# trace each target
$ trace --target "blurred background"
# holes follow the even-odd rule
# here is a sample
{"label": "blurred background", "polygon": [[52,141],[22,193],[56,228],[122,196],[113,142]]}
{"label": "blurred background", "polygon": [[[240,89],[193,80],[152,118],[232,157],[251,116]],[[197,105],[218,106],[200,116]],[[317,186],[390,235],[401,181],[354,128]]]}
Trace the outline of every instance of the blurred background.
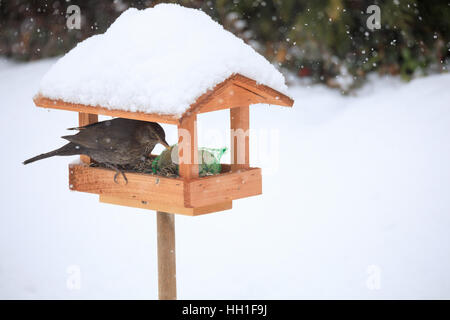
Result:
{"label": "blurred background", "polygon": [[[153,6],[161,2],[176,2],[186,6],[201,9],[281,68],[291,72],[293,76],[339,88],[346,92],[361,85],[371,70],[381,74],[400,75],[405,80],[424,75],[443,72],[447,70],[450,53],[450,1],[388,0],[384,1],[336,0],[317,0],[313,1],[299,0],[209,0],[155,1],[119,0],[77,1],[45,0],[2,0],[0,4],[0,55],[23,61],[27,61],[56,56],[66,53],[80,41],[94,34],[103,33],[120,14],[129,7],[144,8]],[[77,4],[81,10],[82,24],[80,30],[68,30],[66,26],[67,8],[70,4]],[[369,30],[366,23],[370,15],[366,10],[372,4],[378,5],[381,13],[381,29]]]}

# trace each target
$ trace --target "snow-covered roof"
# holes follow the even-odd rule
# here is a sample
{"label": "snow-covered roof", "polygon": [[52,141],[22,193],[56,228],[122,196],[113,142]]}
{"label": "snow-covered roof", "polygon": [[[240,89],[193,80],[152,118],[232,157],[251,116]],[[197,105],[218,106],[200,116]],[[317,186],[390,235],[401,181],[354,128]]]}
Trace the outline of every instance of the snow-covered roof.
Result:
{"label": "snow-covered roof", "polygon": [[144,10],[128,9],[114,22],[104,34],[93,36],[82,42],[55,63],[41,81],[38,95],[47,98],[77,104],[103,107],[109,109],[169,115],[181,115],[202,95],[235,74],[242,75],[285,94],[287,89],[283,75],[262,56],[236,36],[226,30],[202,11],[173,4],[160,4]]}

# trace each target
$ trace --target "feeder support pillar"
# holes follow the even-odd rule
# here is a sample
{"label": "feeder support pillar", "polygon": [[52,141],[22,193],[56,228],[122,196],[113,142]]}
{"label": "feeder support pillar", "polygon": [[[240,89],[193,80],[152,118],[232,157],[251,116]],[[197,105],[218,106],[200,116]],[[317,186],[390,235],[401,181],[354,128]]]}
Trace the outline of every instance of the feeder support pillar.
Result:
{"label": "feeder support pillar", "polygon": [[175,235],[174,214],[157,211],[157,244],[158,266],[158,294],[160,300],[176,300],[177,296],[176,291],[176,266],[175,243]]}
{"label": "feeder support pillar", "polygon": [[198,156],[197,128],[197,117],[194,113],[188,117],[182,119],[178,127],[178,148],[179,170],[179,176],[186,180],[190,180],[198,177],[199,173],[199,169],[198,165],[199,161]]}
{"label": "feeder support pillar", "polygon": [[[96,114],[85,113],[79,112],[79,127],[85,126],[90,124],[98,122],[98,115]],[[80,160],[84,163],[88,164],[92,161],[91,160],[88,156],[84,155],[80,155]]]}
{"label": "feeder support pillar", "polygon": [[231,143],[231,171],[237,171],[241,169],[249,169],[249,106],[244,106],[242,107],[235,107],[230,109],[230,125],[231,133],[230,131]]}

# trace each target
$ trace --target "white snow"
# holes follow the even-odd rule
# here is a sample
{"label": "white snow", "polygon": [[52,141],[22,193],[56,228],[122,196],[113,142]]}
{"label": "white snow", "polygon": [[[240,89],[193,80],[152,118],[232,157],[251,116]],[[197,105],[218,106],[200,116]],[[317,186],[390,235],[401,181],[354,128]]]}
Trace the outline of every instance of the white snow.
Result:
{"label": "white snow", "polygon": [[121,14],[104,34],[94,36],[80,43],[57,62],[43,78],[39,88],[39,93],[53,99],[59,99],[69,102],[123,110],[165,114],[181,114],[201,95],[233,74],[239,73],[284,93],[288,91],[282,74],[255,50],[214,21],[202,11],[183,7],[175,4],[160,4],[154,7],[143,10],[131,8]]}
{"label": "white snow", "polygon": [[[263,167],[263,195],[235,201],[232,210],[198,217],[176,216],[177,277],[179,299],[361,298],[376,299],[411,298],[450,298],[450,107],[450,73],[415,80],[406,84],[394,78],[374,78],[353,97],[343,97],[336,91],[320,86],[294,86],[290,92],[296,102],[294,108],[270,108],[255,105],[251,109],[251,123],[259,142],[252,146],[251,163]],[[27,158],[62,145],[65,128],[76,126],[77,116],[71,112],[36,108],[31,100],[40,80],[54,60],[23,64],[0,61],[0,94],[3,106],[0,121],[1,148],[4,152],[0,160],[1,173],[0,254],[0,298],[44,299],[49,298],[157,298],[157,279],[155,215],[152,211],[100,204],[96,195],[68,191],[67,167],[76,157],[56,157],[25,166],[20,163]],[[200,145],[223,146],[222,142],[215,144],[211,136],[230,130],[223,111],[199,116]],[[277,131],[280,142],[272,144],[276,149],[267,151],[259,133]],[[169,143],[176,141],[176,128],[166,125]]]}

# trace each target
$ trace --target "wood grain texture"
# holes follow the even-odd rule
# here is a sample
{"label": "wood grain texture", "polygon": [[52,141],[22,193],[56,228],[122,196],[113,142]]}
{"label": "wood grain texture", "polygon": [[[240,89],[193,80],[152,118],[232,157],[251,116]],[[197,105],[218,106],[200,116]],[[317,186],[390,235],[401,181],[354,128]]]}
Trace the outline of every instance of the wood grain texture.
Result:
{"label": "wood grain texture", "polygon": [[131,173],[126,173],[128,180],[128,185],[124,182],[122,176],[118,177],[119,184],[114,183],[113,178],[116,172],[109,169],[90,167],[83,164],[69,165],[69,186],[71,190],[99,194],[101,202],[180,214],[193,216],[231,209],[232,205],[232,200],[262,194],[262,186],[261,170],[257,168],[251,168],[234,172],[228,171],[230,166],[224,165],[224,172],[218,175],[196,178],[189,180],[185,180],[178,178],[169,178],[149,174]]}
{"label": "wood grain texture", "polygon": [[117,179],[119,183],[114,182],[115,171],[110,169],[90,167],[83,165],[69,165],[69,185],[71,190],[92,193],[102,195],[117,196],[115,197],[134,199],[149,203],[155,202],[155,203],[184,207],[184,185],[182,179],[170,178],[148,174],[130,173],[126,173],[128,181],[127,185],[120,174]]}
{"label": "wood grain texture", "polygon": [[215,204],[198,207],[182,207],[174,205],[162,203],[154,202],[148,202],[134,199],[124,198],[120,198],[116,196],[100,195],[98,200],[103,203],[111,204],[144,209],[155,211],[161,211],[171,213],[184,215],[189,216],[195,216],[207,214],[232,209],[232,202],[231,200],[221,203],[215,203]]}
{"label": "wood grain texture", "polygon": [[197,126],[197,118],[195,114],[193,114],[188,117],[184,118],[181,122],[178,127],[178,148],[179,170],[179,176],[185,180],[189,180],[193,178],[197,178],[199,173],[198,160]]}
{"label": "wood grain texture", "polygon": [[252,104],[265,103],[275,105],[290,107],[293,105],[294,101],[289,97],[267,86],[260,84],[253,80],[239,74],[235,74],[223,82],[219,84],[198,98],[190,107],[182,117],[183,118],[190,114],[196,113],[196,114],[226,109],[237,107],[248,106]]}
{"label": "wood grain texture", "polygon": [[134,112],[119,110],[114,110],[108,109],[104,107],[98,106],[91,106],[71,103],[60,100],[54,100],[41,96],[37,96],[33,99],[36,106],[44,108],[49,108],[63,110],[73,111],[77,112],[101,115],[124,118],[146,121],[158,122],[163,123],[174,124],[178,124],[179,121],[179,117],[172,115],[164,115],[148,113],[138,112]]}
{"label": "wood grain texture", "polygon": [[247,106],[245,107],[236,107],[230,109],[230,128],[231,148],[230,152],[231,158],[231,171],[235,171],[249,168],[249,107]]}
{"label": "wood grain texture", "polygon": [[236,107],[246,106],[257,103],[265,103],[275,105],[291,107],[294,102],[291,98],[267,86],[260,84],[253,80],[239,74],[234,74],[227,79],[199,97],[196,100],[183,115],[163,115],[155,113],[133,112],[118,110],[113,110],[100,106],[94,106],[71,103],[60,100],[55,100],[39,95],[35,96],[33,100],[36,106],[45,108],[49,108],[72,111],[91,114],[99,114],[108,116],[126,118],[138,120],[159,122],[178,125],[181,120],[194,114],[208,112]]}
{"label": "wood grain texture", "polygon": [[[78,120],[79,126],[80,127],[88,125],[94,123],[98,122],[98,115],[96,114],[92,114],[79,112]],[[85,155],[80,155],[80,159],[83,163],[87,163],[87,164],[91,163],[91,158]]]}
{"label": "wood grain texture", "polygon": [[253,92],[241,87],[237,86],[230,82],[219,91],[215,91],[211,98],[206,102],[194,106],[191,113],[197,113],[197,114],[227,109],[240,106],[248,106],[252,104],[265,103],[267,102],[265,98]]}
{"label": "wood grain texture", "polygon": [[227,173],[195,179],[189,182],[189,205],[193,207],[209,205],[210,204],[223,202],[262,194],[262,183],[261,168],[249,168],[251,169]]}
{"label": "wood grain texture", "polygon": [[255,93],[265,98],[268,104],[281,106],[292,107],[294,103],[294,100],[288,96],[263,84],[259,84],[254,80],[246,77],[239,74],[235,74],[237,75],[232,76],[233,81],[235,85],[239,86]]}
{"label": "wood grain texture", "polygon": [[177,296],[176,289],[176,265],[175,242],[175,218],[173,214],[158,211],[156,215],[157,219],[157,244],[158,266],[158,292],[160,300],[176,300]]}

